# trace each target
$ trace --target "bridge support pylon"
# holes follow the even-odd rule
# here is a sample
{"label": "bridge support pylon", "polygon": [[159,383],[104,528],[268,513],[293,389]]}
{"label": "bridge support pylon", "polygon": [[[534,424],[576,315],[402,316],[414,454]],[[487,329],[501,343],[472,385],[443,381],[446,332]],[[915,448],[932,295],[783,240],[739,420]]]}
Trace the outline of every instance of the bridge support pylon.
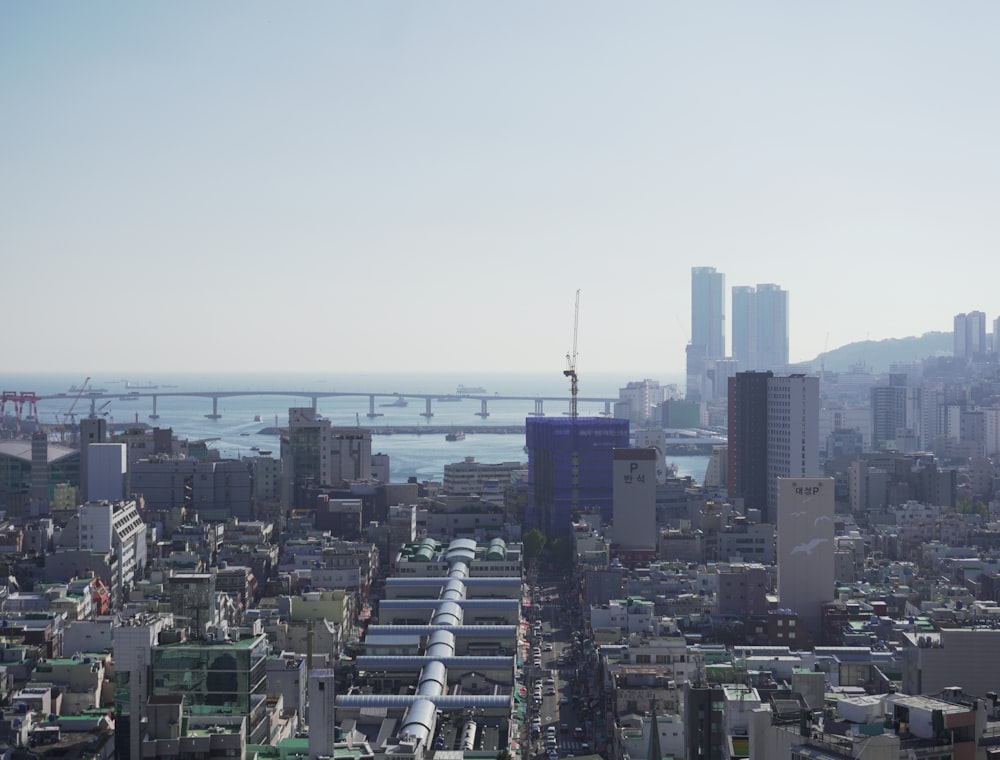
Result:
{"label": "bridge support pylon", "polygon": [[375,412],[375,398],[374,394],[369,395],[369,410],[367,414],[368,418],[372,419],[383,415],[380,413]]}
{"label": "bridge support pylon", "polygon": [[220,419],[222,415],[218,413],[218,397],[213,395],[212,400],[212,414],[206,414],[205,417],[209,419]]}
{"label": "bridge support pylon", "polygon": [[534,399],[534,411],[528,414],[529,416],[544,417],[543,404],[543,399]]}
{"label": "bridge support pylon", "polygon": [[426,402],[425,411],[420,415],[428,419],[432,418],[434,415],[432,411],[432,401],[430,397],[425,399]]}
{"label": "bridge support pylon", "polygon": [[487,399],[483,398],[481,401],[481,410],[475,414],[481,418],[485,419],[489,416]]}
{"label": "bridge support pylon", "polygon": [[152,397],[152,412],[149,416],[149,419],[155,420],[160,418],[157,412],[157,395],[153,394]]}

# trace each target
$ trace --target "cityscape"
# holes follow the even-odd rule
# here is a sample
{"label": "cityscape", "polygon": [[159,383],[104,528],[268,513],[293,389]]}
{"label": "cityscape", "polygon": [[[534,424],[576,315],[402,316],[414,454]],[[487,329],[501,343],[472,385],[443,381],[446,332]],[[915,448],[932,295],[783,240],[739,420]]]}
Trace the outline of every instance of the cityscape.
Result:
{"label": "cityscape", "polygon": [[162,3],[0,3],[0,235],[5,323],[0,385],[0,760],[996,760],[1000,751],[1000,310],[996,305],[1000,110],[996,98],[1000,4],[986,2],[684,3],[668,0],[266,2],[174,0]]}
{"label": "cityscape", "polygon": [[[1000,645],[1000,329],[977,310],[954,316],[951,351],[875,372],[862,364],[843,371],[788,362],[789,294],[776,284],[725,286],[725,273],[700,265],[691,268],[691,330],[685,387],[648,378],[624,382],[616,396],[579,394],[573,351],[561,378],[564,395],[459,385],[454,391],[210,390],[154,382],[86,380],[62,390],[3,392],[0,499],[6,580],[0,591],[4,672],[0,737],[14,754],[93,757],[506,757],[539,758],[739,758],[986,757],[1000,742],[1000,669],[993,654]],[[269,450],[255,445],[234,456],[164,424],[171,416],[221,426],[235,397],[290,404],[273,424],[257,413],[239,435],[272,436]],[[398,476],[375,440],[390,434],[411,414],[414,450],[430,439],[456,448],[440,480]],[[503,462],[463,455],[467,431],[522,446]],[[339,425],[320,411],[335,403],[369,411]],[[704,472],[681,475],[674,460],[696,454]],[[113,422],[113,404],[151,413]],[[437,426],[434,415],[462,414],[474,423]],[[521,425],[511,424],[503,404],[519,404]]]}

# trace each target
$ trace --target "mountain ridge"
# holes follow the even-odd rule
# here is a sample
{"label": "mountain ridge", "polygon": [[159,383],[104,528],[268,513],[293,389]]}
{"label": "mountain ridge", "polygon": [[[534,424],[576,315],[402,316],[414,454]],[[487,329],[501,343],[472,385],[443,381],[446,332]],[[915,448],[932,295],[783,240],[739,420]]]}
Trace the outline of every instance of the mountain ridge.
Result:
{"label": "mountain ridge", "polygon": [[866,367],[868,371],[876,374],[888,372],[892,364],[902,364],[920,362],[929,357],[942,356],[951,356],[953,352],[953,333],[934,331],[918,336],[885,339],[876,341],[869,340],[854,342],[820,354],[806,364],[811,364],[814,373],[821,368],[826,371],[845,372],[859,365]]}

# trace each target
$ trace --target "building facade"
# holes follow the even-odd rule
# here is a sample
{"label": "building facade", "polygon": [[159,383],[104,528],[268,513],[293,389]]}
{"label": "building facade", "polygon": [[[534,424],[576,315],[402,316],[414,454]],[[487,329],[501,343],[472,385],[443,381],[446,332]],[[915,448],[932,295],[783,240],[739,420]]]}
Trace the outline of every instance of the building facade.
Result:
{"label": "building facade", "polygon": [[553,536],[568,536],[573,514],[581,510],[599,510],[605,523],[613,520],[613,451],[617,448],[627,448],[629,443],[629,421],[622,419],[594,418],[581,417],[576,419],[544,418],[526,419],[526,442],[528,453],[528,478],[529,500],[526,517],[528,526],[537,527]]}
{"label": "building facade", "polygon": [[783,371],[788,365],[789,340],[788,335],[788,293],[775,284],[768,283],[752,286],[733,286],[732,291],[732,335],[733,357],[737,362],[741,371],[762,370]]}
{"label": "building facade", "polygon": [[832,600],[835,592],[834,563],[835,536],[834,525],[834,482],[832,478],[813,478],[794,477],[778,479],[778,594],[782,608],[792,609],[813,637],[820,636],[822,621],[822,605]]}
{"label": "building facade", "polygon": [[773,377],[768,381],[767,438],[767,463],[768,513],[774,515],[778,498],[777,478],[820,476],[819,453],[819,377],[796,375]]}

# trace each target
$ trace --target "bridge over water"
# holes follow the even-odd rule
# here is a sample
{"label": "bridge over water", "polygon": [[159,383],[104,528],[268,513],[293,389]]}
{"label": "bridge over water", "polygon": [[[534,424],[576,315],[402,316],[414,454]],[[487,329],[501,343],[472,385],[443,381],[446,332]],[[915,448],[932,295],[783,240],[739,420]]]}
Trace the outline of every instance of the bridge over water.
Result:
{"label": "bridge over water", "polygon": [[[424,402],[424,411],[419,415],[428,419],[434,417],[433,404],[469,400],[478,401],[481,409],[474,413],[485,420],[489,415],[488,404],[492,401],[525,401],[533,404],[533,410],[528,416],[544,416],[544,402],[562,402],[569,408],[571,397],[535,395],[516,395],[438,394],[393,392],[284,390],[256,391],[219,390],[213,391],[129,391],[125,394],[105,392],[85,392],[80,398],[89,400],[91,416],[95,414],[101,402],[124,398],[130,400],[152,399],[152,412],[148,418],[158,420],[157,399],[168,397],[185,397],[204,398],[211,401],[211,412],[204,415],[210,419],[220,419],[219,399],[246,396],[278,396],[292,398],[307,399],[315,411],[320,398],[343,397],[367,397],[369,402],[368,418],[373,419],[383,415],[376,410],[376,400],[387,399],[390,406],[395,402],[421,398]],[[604,415],[612,414],[612,406],[618,398],[580,396],[577,402],[604,403]],[[37,396],[38,401],[73,398],[76,394],[62,393],[53,395]]]}

